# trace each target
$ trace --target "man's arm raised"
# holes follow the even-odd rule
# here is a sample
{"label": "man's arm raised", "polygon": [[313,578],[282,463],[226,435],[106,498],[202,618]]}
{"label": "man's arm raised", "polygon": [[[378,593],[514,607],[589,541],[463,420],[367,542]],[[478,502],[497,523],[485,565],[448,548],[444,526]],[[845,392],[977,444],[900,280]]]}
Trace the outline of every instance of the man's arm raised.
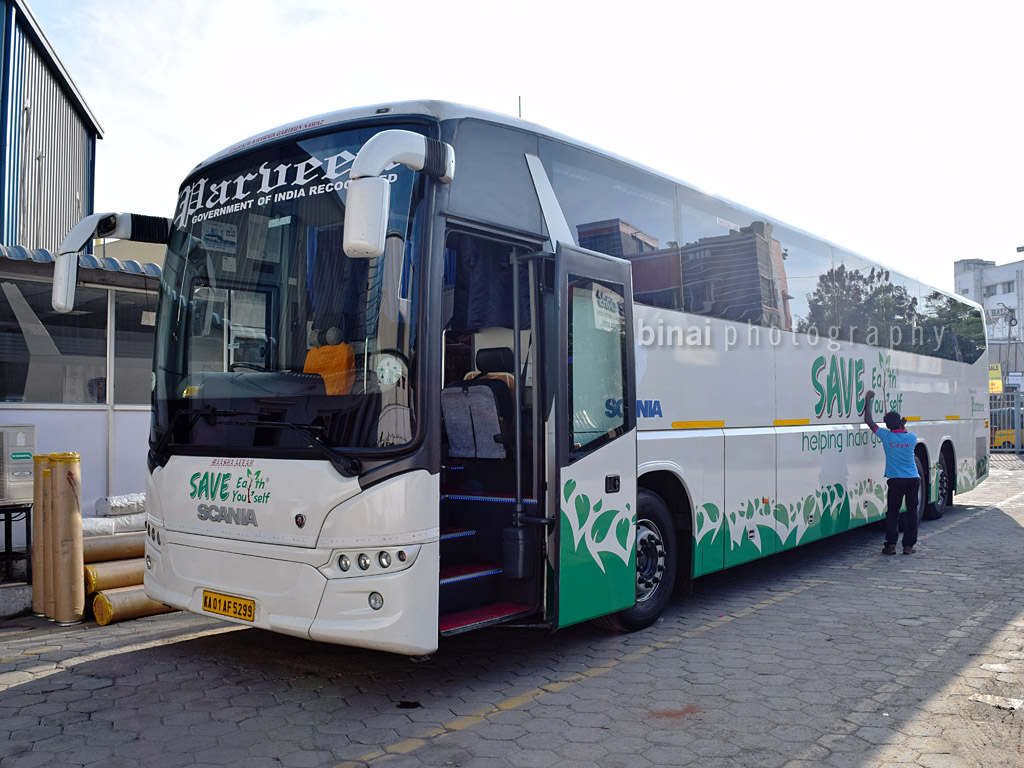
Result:
{"label": "man's arm raised", "polygon": [[868,425],[872,432],[877,432],[878,427],[871,414],[871,408],[875,394],[872,390],[868,390],[865,396],[865,403],[863,415],[865,424]]}

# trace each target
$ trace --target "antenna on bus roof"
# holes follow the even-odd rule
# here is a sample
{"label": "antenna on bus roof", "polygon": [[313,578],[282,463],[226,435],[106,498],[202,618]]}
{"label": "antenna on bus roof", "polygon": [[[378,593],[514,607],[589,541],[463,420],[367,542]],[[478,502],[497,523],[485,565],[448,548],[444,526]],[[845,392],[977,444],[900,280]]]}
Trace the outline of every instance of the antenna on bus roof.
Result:
{"label": "antenna on bus roof", "polygon": [[522,99],[520,95],[518,98],[519,108],[518,112],[518,116],[521,120],[522,116]]}

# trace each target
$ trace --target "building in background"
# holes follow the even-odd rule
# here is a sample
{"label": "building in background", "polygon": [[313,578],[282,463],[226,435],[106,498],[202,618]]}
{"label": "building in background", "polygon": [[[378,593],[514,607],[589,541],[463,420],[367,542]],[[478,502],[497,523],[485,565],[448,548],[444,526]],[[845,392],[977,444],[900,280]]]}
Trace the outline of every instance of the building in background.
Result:
{"label": "building in background", "polygon": [[772,235],[773,225],[765,221],[753,221],[749,227],[730,229],[726,235],[703,237],[682,246],[670,241],[660,248],[658,240],[619,218],[577,225],[580,247],[630,260],[632,267],[634,295],[645,303],[791,331],[793,326],[785,264],[786,255],[779,241]]}
{"label": "building in background", "polygon": [[[54,253],[69,230],[93,210],[95,147],[102,130],[23,0],[1,0],[3,53],[0,62],[0,425],[29,424],[35,426],[35,451],[41,453],[76,451],[81,454],[83,514],[91,516],[100,497],[145,491],[155,320],[163,247],[123,242],[95,243],[90,254],[80,255],[75,310],[67,314],[54,313],[51,304]],[[11,531],[14,548],[26,545],[21,525]]]}
{"label": "building in background", "polygon": [[955,292],[980,304],[984,309],[987,326],[990,364],[999,364],[1006,388],[1011,390],[1017,388],[1024,365],[1024,342],[1020,322],[1024,314],[1024,260],[997,266],[994,261],[978,259],[965,259],[954,262]]}
{"label": "building in background", "polygon": [[96,143],[103,131],[23,0],[1,0],[3,50],[0,65],[0,238],[0,245],[56,250],[66,233],[85,216],[93,213]]}

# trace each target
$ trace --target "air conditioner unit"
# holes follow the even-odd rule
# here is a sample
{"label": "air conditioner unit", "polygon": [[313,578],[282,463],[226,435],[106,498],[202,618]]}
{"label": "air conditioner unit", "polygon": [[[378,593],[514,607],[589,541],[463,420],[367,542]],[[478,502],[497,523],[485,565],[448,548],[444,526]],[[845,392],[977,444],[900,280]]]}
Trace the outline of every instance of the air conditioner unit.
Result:
{"label": "air conditioner unit", "polygon": [[35,425],[0,425],[0,506],[33,503],[33,474],[34,468],[33,455],[36,449],[35,432]]}

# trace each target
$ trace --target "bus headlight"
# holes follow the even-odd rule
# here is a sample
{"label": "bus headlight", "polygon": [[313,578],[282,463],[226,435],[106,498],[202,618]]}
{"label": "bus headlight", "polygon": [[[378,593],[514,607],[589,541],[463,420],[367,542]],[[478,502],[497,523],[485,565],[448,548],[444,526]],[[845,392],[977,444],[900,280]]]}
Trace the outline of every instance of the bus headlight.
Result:
{"label": "bus headlight", "polygon": [[381,551],[378,555],[378,561],[381,567],[385,569],[389,568],[392,562],[391,554],[386,551]]}
{"label": "bus headlight", "polygon": [[371,562],[370,557],[364,553],[360,553],[357,559],[358,565],[361,570],[365,570],[369,569]]}
{"label": "bus headlight", "polygon": [[346,572],[350,569],[351,565],[351,560],[347,555],[341,554],[338,559],[338,566],[341,571]]}

